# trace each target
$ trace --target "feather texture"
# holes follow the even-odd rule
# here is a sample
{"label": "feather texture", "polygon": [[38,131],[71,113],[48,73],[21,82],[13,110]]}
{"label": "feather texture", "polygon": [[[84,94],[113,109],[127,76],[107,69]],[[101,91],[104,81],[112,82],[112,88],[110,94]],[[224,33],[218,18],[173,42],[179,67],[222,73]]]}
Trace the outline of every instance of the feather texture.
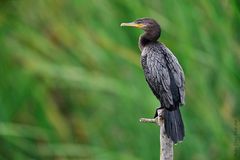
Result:
{"label": "feather texture", "polygon": [[185,81],[184,74],[182,69],[177,59],[167,47],[161,43],[155,42],[156,43],[151,43],[144,47],[142,51],[141,61],[145,76],[146,80],[148,83],[154,94],[161,102],[166,108],[171,109],[176,105],[180,105],[184,104],[185,94],[185,88],[184,90]]}

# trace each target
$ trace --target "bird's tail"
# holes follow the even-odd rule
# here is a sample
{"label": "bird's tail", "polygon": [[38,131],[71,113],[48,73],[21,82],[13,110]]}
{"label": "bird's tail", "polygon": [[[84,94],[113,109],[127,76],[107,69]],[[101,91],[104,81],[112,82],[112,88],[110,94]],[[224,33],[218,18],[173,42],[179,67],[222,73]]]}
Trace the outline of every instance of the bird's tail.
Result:
{"label": "bird's tail", "polygon": [[179,108],[178,106],[176,110],[169,110],[165,109],[164,114],[164,120],[165,130],[168,137],[171,138],[174,143],[175,144],[183,140],[185,134],[184,131],[184,126],[181,115]]}

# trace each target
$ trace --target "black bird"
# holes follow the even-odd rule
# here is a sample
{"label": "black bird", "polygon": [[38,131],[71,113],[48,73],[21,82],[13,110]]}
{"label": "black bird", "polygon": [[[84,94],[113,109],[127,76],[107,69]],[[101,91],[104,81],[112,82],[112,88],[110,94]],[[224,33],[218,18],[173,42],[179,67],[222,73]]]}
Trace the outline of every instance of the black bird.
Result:
{"label": "black bird", "polygon": [[[157,41],[161,34],[161,30],[160,26],[154,19],[148,18],[140,18],[133,22],[127,23],[122,23],[121,26],[129,26],[139,28],[145,31],[139,38],[139,47],[141,51],[141,62],[144,72],[146,80],[149,86],[156,97],[160,101],[161,107],[159,108],[164,109],[163,115],[166,133],[168,137],[170,137],[174,143],[176,143],[183,140],[184,136],[184,126],[179,108],[180,106],[184,104],[185,94],[185,87],[184,89],[185,81],[184,74],[182,68],[179,63],[177,59],[169,49],[162,43]],[[157,109],[156,111],[155,118],[157,115]]]}

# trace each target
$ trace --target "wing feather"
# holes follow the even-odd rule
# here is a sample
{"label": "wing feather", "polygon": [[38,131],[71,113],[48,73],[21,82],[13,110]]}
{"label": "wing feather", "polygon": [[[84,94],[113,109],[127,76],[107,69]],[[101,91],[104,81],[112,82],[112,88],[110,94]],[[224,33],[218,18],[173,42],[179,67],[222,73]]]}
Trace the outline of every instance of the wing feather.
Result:
{"label": "wing feather", "polygon": [[157,97],[160,98],[161,101],[163,101],[166,107],[170,107],[170,105],[173,105],[173,99],[170,88],[170,78],[166,64],[166,63],[163,59],[164,57],[160,54],[158,54],[158,50],[151,51],[151,49],[149,53],[147,56],[147,65],[149,69],[149,72],[147,76],[146,77],[147,81],[151,87],[152,90],[154,90],[156,96],[157,93]]}
{"label": "wing feather", "polygon": [[166,56],[168,61],[168,65],[173,75],[174,79],[179,91],[180,97],[180,104],[182,104],[182,106],[185,102],[185,78],[183,70],[177,59],[174,55],[168,48],[164,46],[163,48],[165,53],[166,51]]}
{"label": "wing feather", "polygon": [[[145,65],[146,65],[148,69],[146,70],[145,68],[145,76],[148,83],[153,92],[157,98],[158,98],[164,103],[165,107],[169,108],[174,104],[174,100],[173,95],[171,89],[171,82],[175,82],[178,92],[180,99],[178,100],[180,104],[184,104],[185,94],[184,86],[185,80],[183,71],[176,58],[168,48],[163,45],[160,45],[161,47],[159,50],[159,44],[158,46],[153,46],[149,49],[148,50],[144,50],[144,52],[147,52],[145,61],[146,61]],[[171,77],[170,74],[174,75],[172,76],[174,80],[171,81]]]}

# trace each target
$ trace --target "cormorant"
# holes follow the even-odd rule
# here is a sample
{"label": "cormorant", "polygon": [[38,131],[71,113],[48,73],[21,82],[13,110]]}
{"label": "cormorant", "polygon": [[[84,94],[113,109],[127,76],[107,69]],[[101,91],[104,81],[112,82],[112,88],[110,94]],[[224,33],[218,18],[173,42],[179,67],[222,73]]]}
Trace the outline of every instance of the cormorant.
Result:
{"label": "cormorant", "polygon": [[171,138],[174,143],[177,143],[183,140],[185,134],[184,131],[184,126],[179,108],[180,106],[184,104],[185,96],[185,90],[184,86],[185,84],[185,80],[183,70],[179,63],[177,59],[169,49],[162,43],[157,41],[161,34],[161,30],[160,26],[154,19],[148,18],[140,18],[133,22],[127,23],[122,23],[121,26],[129,26],[139,28],[145,31],[139,38],[139,47],[141,51],[141,62],[145,77],[147,82],[153,93],[160,102],[161,105],[162,106],[156,110],[155,118],[157,115],[157,110],[160,109],[164,109],[163,115],[166,133],[169,138]]}

